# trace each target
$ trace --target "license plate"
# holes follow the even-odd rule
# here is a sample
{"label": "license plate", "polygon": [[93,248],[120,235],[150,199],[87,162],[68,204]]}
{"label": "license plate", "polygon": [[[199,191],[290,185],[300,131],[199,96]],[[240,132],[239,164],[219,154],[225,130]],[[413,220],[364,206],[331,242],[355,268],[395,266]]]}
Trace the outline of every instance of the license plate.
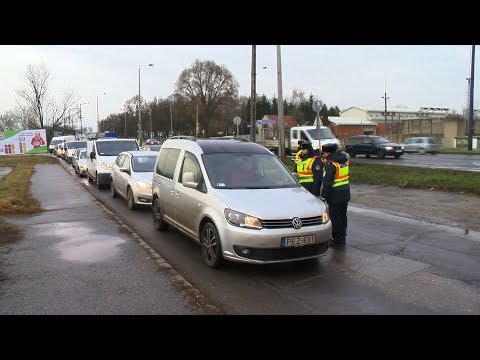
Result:
{"label": "license plate", "polygon": [[402,152],[402,150],[396,150],[396,152]]}
{"label": "license plate", "polygon": [[296,247],[303,246],[316,243],[315,242],[315,235],[304,235],[306,236],[286,237],[282,237],[281,240],[281,247]]}

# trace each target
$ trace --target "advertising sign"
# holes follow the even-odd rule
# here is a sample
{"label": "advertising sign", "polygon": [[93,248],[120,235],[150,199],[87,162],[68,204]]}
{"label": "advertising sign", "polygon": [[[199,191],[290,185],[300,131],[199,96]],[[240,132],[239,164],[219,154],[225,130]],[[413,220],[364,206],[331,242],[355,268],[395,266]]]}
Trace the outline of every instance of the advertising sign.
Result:
{"label": "advertising sign", "polygon": [[33,130],[10,130],[0,131],[0,155],[12,155],[35,154],[47,154],[47,146],[46,133],[45,129],[35,129]]}

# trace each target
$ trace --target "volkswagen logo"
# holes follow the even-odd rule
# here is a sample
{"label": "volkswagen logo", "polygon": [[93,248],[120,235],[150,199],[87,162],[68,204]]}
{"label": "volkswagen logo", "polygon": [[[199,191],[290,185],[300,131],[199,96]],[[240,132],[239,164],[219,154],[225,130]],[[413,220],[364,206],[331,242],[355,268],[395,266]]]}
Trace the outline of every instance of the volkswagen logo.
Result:
{"label": "volkswagen logo", "polygon": [[292,219],[292,224],[295,229],[300,229],[302,226],[302,222],[300,218],[295,217],[295,218]]}

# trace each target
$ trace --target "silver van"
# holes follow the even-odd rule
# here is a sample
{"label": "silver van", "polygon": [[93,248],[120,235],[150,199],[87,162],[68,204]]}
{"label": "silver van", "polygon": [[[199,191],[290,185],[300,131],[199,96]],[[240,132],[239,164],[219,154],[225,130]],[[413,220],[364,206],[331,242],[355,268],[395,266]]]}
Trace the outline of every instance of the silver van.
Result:
{"label": "silver van", "polygon": [[260,264],[312,259],[326,254],[331,236],[331,225],[325,203],[300,185],[281,160],[259,144],[231,139],[187,139],[174,137],[163,142],[155,164],[152,185],[152,207],[154,227],[159,231],[165,230],[172,226],[201,245],[202,260],[210,267],[219,267],[224,260]]}

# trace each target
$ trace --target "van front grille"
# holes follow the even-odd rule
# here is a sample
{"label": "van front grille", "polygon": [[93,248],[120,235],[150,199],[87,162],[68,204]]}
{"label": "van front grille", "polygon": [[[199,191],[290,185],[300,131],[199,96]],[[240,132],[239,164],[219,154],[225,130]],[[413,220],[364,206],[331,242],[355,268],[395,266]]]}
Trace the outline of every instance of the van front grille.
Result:
{"label": "van front grille", "polygon": [[[281,220],[261,220],[263,227],[267,229],[284,228],[293,228],[292,219],[283,219]],[[315,216],[317,217],[300,218],[302,222],[302,227],[306,226],[310,226],[321,225],[322,223],[322,216]]]}

